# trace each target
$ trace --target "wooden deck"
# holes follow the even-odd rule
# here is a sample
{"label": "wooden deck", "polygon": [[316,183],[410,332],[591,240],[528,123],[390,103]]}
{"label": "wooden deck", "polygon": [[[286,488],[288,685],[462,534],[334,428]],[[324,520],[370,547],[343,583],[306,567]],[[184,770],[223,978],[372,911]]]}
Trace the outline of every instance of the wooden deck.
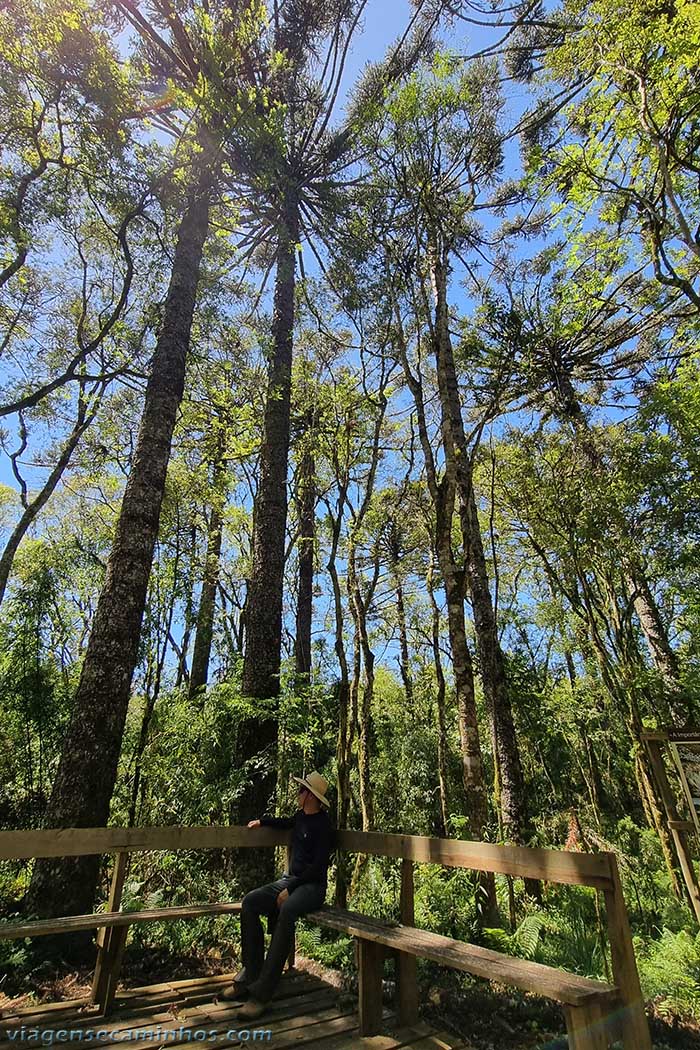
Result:
{"label": "wooden deck", "polygon": [[[469,1042],[421,1024],[408,1028],[395,1027],[393,1012],[385,1010],[384,1035],[360,1038],[355,1000],[314,975],[301,971],[286,972],[267,1013],[257,1022],[236,1022],[234,1015],[238,1004],[217,1001],[217,993],[232,979],[230,975],[175,981],[119,990],[110,1018],[102,1021],[97,1008],[84,999],[22,1007],[14,1012],[5,1006],[0,1023],[0,1049],[80,1043],[109,1046],[119,1042],[169,1046],[200,1045],[225,1048],[250,1044],[270,1046],[274,1050],[310,1048],[319,1050],[469,1050]],[[14,1039],[7,1035],[15,1031]]]}

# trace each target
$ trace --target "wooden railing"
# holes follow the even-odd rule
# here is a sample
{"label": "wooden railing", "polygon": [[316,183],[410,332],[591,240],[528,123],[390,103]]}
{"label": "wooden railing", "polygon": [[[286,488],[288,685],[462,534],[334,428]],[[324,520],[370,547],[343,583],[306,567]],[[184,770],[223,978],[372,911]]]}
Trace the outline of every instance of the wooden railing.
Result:
{"label": "wooden railing", "polygon": [[[343,830],[337,833],[337,848],[342,851],[401,859],[401,922],[408,927],[414,926],[414,863],[429,863],[557,883],[587,886],[603,892],[614,984],[619,996],[624,1022],[619,1028],[626,1050],[643,1050],[650,1045],[627,914],[614,853],[590,854],[500,845],[469,841]],[[0,832],[0,860],[107,854],[116,854],[108,907],[110,913],[119,909],[127,854],[144,851],[271,847],[288,845],[290,833],[274,829],[231,826],[202,826],[198,827],[159,827],[68,829]],[[113,933],[116,939],[113,951],[122,950],[127,931],[118,929],[100,931],[103,940]],[[402,983],[403,989],[415,987],[412,975],[404,972]],[[68,932],[71,928],[70,920],[55,920],[56,927]],[[414,964],[403,958],[403,965],[410,968]],[[0,939],[4,930],[0,923]]]}

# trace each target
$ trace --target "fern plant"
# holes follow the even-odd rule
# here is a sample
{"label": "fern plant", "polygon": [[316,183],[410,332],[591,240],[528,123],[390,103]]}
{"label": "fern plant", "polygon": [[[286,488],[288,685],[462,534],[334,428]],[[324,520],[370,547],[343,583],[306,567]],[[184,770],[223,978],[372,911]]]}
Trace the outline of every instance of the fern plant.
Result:
{"label": "fern plant", "polygon": [[656,1007],[661,1016],[676,1016],[690,1020],[700,1016],[700,933],[694,938],[686,931],[674,932],[664,927],[659,940],[644,943],[637,941],[635,945],[637,953],[642,987],[645,997],[656,1001]]}

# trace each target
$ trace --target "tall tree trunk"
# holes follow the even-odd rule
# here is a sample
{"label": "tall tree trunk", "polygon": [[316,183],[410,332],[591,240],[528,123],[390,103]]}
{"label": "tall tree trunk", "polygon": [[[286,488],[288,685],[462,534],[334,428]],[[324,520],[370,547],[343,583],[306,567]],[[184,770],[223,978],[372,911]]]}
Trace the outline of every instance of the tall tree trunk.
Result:
{"label": "tall tree trunk", "polygon": [[364,677],[358,705],[358,763],[360,802],[362,817],[362,831],[371,831],[374,826],[374,801],[370,766],[373,736],[372,704],[374,695],[374,668],[375,656],[370,644],[367,622],[367,610],[375,589],[378,572],[378,562],[375,563],[375,575],[367,593],[362,595],[356,569],[354,537],[351,533],[348,543],[348,588],[356,635],[359,640],[364,668]]}
{"label": "tall tree trunk", "polygon": [[[421,380],[410,369],[399,313],[396,309],[404,374],[415,403],[419,435],[434,512],[434,544],[443,581],[447,603],[449,635],[458,712],[465,805],[472,835],[478,840],[484,840],[488,821],[488,802],[479,735],[474,688],[473,664],[467,642],[464,615],[464,571],[458,569],[452,545],[452,523],[454,515],[455,489],[453,478],[447,474],[439,481],[426,420]],[[494,918],[497,914],[495,879],[491,873],[481,873],[479,885],[484,914]]]}
{"label": "tall tree trunk", "polygon": [[437,758],[440,805],[440,836],[447,836],[449,815],[447,785],[448,778],[447,761],[448,746],[447,741],[445,704],[446,696],[446,683],[442,663],[440,648],[440,612],[435,598],[433,586],[433,566],[431,561],[426,582],[432,610],[431,625],[431,641],[437,684],[437,694],[436,698],[438,739],[437,744]]}
{"label": "tall tree trunk", "polygon": [[[180,223],[162,327],[155,350],[131,472],[125,490],[113,546],[97,608],[71,716],[45,820],[46,828],[106,826],[115,782],[133,673],[136,665],[143,616],[176,417],[183,393],[188,350],[203,248],[207,232],[213,174],[208,166],[199,172],[185,212]],[[35,915],[49,917],[93,911],[100,855],[84,857],[37,860],[28,896],[28,910]]]}
{"label": "tall tree trunk", "polygon": [[[246,612],[246,643],[242,686],[244,695],[255,698],[269,698],[279,695],[280,684],[283,584],[287,514],[287,482],[290,439],[290,410],[294,320],[295,314],[295,253],[299,228],[298,203],[291,193],[287,197],[282,215],[278,249],[272,332],[273,350],[265,409],[258,488],[255,500],[252,548],[252,570],[248,588]],[[256,804],[263,798],[254,793]]]}
{"label": "tall tree trunk", "polygon": [[[245,696],[258,699],[277,698],[280,690],[283,588],[287,515],[287,483],[290,440],[290,414],[296,270],[295,255],[299,232],[298,200],[289,191],[283,203],[278,246],[272,329],[272,352],[265,409],[258,486],[254,509],[252,548],[252,569],[246,598],[245,631],[246,642],[242,678],[242,691]],[[237,821],[244,824],[264,814],[274,801],[277,739],[277,720],[272,711],[264,718],[252,717],[238,724],[237,755],[240,766],[256,761],[255,771],[237,807]],[[274,860],[270,851],[238,850],[236,857],[242,887],[273,874]]]}
{"label": "tall tree trunk", "polygon": [[[337,827],[342,830],[349,826],[350,798],[350,779],[354,726],[350,708],[350,683],[347,656],[345,651],[342,594],[336,562],[342,522],[343,510],[348,483],[340,482],[339,487],[338,510],[335,516],[331,513],[332,531],[331,550],[327,565],[332,584],[334,603],[334,646],[340,669],[340,679],[337,686],[338,718],[338,739],[336,753],[337,785]],[[338,855],[336,873],[335,907],[346,908],[349,879],[349,865],[347,855],[341,851]]]}
{"label": "tall tree trunk", "polygon": [[198,691],[207,685],[213,637],[213,632],[221,553],[225,496],[225,482],[227,470],[225,455],[226,436],[222,428],[220,435],[212,478],[212,495],[203,580],[201,590],[189,686],[189,698],[193,699]]}
{"label": "tall tree trunk", "polygon": [[[335,468],[338,493],[335,515],[326,499],[331,525],[331,546],[327,566],[332,585],[334,605],[334,646],[340,669],[340,679],[337,686],[338,718],[338,737],[336,753],[337,787],[337,828],[344,829],[349,827],[351,795],[350,779],[352,764],[352,749],[355,727],[350,695],[350,676],[344,641],[344,621],[341,585],[337,565],[337,558],[349,482],[349,471],[348,466],[350,435],[348,426],[343,445],[347,454],[345,463],[341,464],[338,442],[333,446],[332,456]],[[350,865],[348,855],[340,851],[337,858],[335,895],[334,902],[336,907],[346,908],[348,900],[348,890],[350,878]]]}
{"label": "tall tree trunk", "polygon": [[448,625],[459,720],[466,810],[470,823],[470,831],[477,838],[483,838],[487,826],[488,808],[474,690],[473,664],[467,642],[464,615],[464,572],[458,569],[452,546],[452,522],[454,513],[455,493],[454,485],[447,476],[438,481],[433,452],[427,427],[422,389],[420,378],[412,373],[402,340],[402,361],[407,382],[415,402],[419,434],[434,511],[434,545],[443,581],[447,603]]}
{"label": "tall tree trunk", "polygon": [[519,843],[527,841],[527,819],[523,773],[505,672],[505,663],[499,640],[474,492],[470,454],[465,435],[460,397],[450,336],[447,298],[448,250],[435,235],[429,249],[429,261],[435,308],[433,335],[442,418],[442,434],[447,470],[454,479],[460,503],[460,521],[464,546],[466,582],[473,611],[484,693],[492,724],[496,765],[500,775],[500,804],[504,837]]}
{"label": "tall tree trunk", "polygon": [[311,662],[311,647],[313,600],[316,491],[315,478],[315,460],[312,443],[313,413],[308,414],[304,449],[299,466],[297,496],[300,535],[298,547],[298,587],[295,642],[295,669],[298,683],[302,686],[310,684]]}
{"label": "tall tree trunk", "polygon": [[653,662],[664,684],[668,704],[673,718],[678,726],[686,726],[692,719],[688,701],[681,682],[678,658],[670,643],[666,627],[645,573],[637,562],[629,562],[626,567],[625,582],[629,597],[632,601]]}
{"label": "tall tree trunk", "polygon": [[146,676],[145,703],[141,723],[139,738],[134,756],[134,772],[128,816],[128,827],[136,826],[140,798],[142,804],[145,793],[145,778],[143,777],[144,757],[155,707],[160,694],[163,672],[168,649],[172,638],[172,629],[175,607],[175,598],[178,587],[178,577],[181,554],[179,530],[176,534],[176,545],[173,568],[173,585],[163,632],[162,649],[158,643],[158,627],[160,616],[156,617],[155,648],[155,671],[151,685],[151,659],[152,647],[149,647],[149,668]]}
{"label": "tall tree trunk", "polygon": [[396,595],[397,622],[399,634],[399,666],[405,693],[409,708],[413,709],[413,685],[410,662],[403,585],[400,571],[401,551],[399,532],[396,521],[391,521],[389,528],[388,542],[389,552],[389,568]]}

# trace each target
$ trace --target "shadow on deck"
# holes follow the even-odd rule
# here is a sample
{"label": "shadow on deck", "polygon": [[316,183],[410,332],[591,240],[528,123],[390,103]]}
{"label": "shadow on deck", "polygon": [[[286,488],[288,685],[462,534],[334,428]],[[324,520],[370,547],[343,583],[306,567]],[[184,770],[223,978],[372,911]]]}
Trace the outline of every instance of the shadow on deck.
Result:
{"label": "shadow on deck", "polygon": [[310,1047],[319,1050],[467,1050],[469,1043],[446,1033],[432,1031],[428,1026],[396,1027],[391,1011],[384,1012],[384,1034],[365,1038],[359,1036],[356,1004],[351,997],[312,974],[299,971],[286,972],[266,1014],[257,1022],[237,1022],[234,1016],[238,1004],[218,1001],[218,994],[231,979],[231,974],[167,982],[119,990],[110,1016],[105,1020],[87,999],[76,999],[60,1003],[28,1005],[11,1013],[12,1007],[5,1008],[0,1023],[0,1050],[66,1044],[112,1045],[119,1042],[151,1046],[196,1044],[224,1048],[250,1044],[268,1045],[275,1050]]}

